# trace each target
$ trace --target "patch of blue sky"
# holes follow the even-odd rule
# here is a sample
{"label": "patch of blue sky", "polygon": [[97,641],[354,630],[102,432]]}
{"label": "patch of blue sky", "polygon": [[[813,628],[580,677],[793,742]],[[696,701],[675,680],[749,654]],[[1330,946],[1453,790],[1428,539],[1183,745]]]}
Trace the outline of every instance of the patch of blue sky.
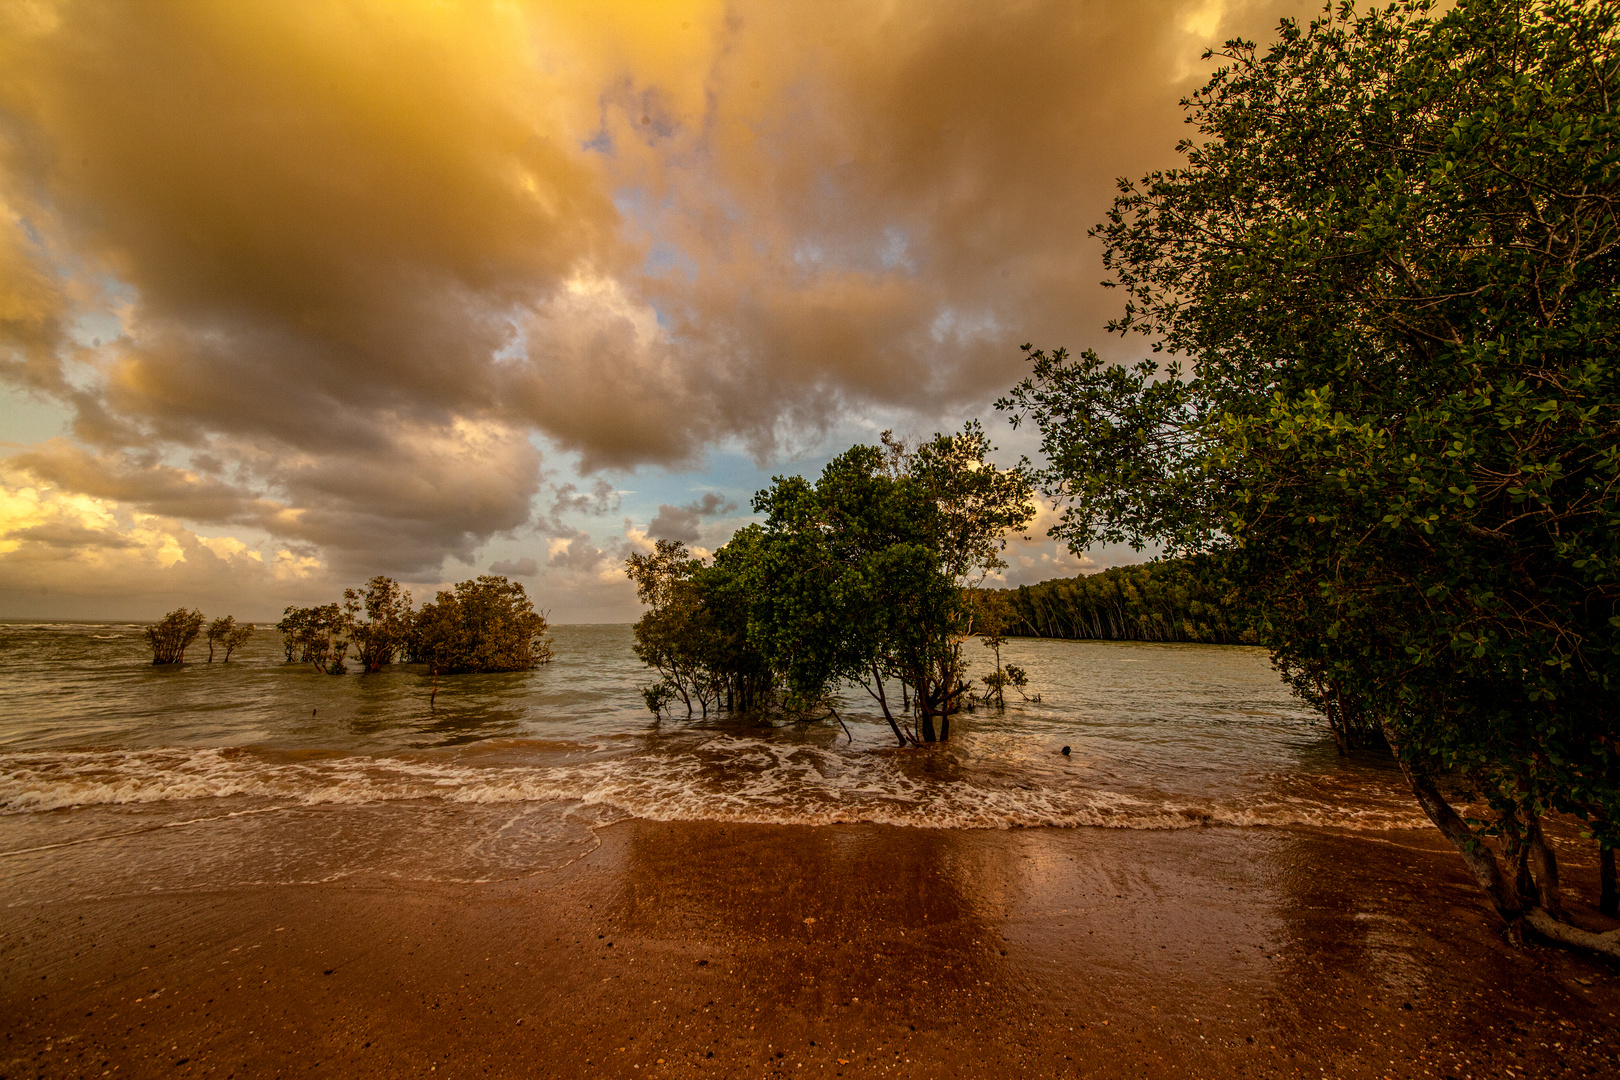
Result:
{"label": "patch of blue sky", "polygon": [[231,470],[216,457],[213,450],[205,446],[193,447],[159,444],[143,449],[143,461],[148,454],[156,463],[169,466],[178,470],[208,474],[229,474]]}
{"label": "patch of blue sky", "polygon": [[526,332],[517,314],[508,317],[511,332],[506,343],[492,354],[492,359],[498,363],[514,363],[527,361],[529,357],[527,349],[527,337]]}
{"label": "patch of blue sky", "polygon": [[260,552],[261,555],[272,554],[282,543],[266,531],[258,527],[241,523],[231,523],[221,524],[187,521],[186,528],[197,536],[210,539],[232,538],[242,542],[248,549]]}
{"label": "patch of blue sky", "polygon": [[79,308],[74,313],[67,330],[68,340],[80,349],[92,351],[89,355],[69,349],[60,354],[64,376],[69,384],[82,391],[94,392],[102,374],[93,351],[104,348],[127,338],[128,330],[122,316],[133,307],[139,292],[133,286],[111,275],[99,275],[95,282],[97,291],[97,306]]}
{"label": "patch of blue sky", "polygon": [[893,225],[884,230],[884,241],[878,253],[878,265],[888,271],[902,270],[909,274],[915,274],[917,270],[917,262],[910,250],[910,239],[908,231]]}
{"label": "patch of blue sky", "polygon": [[651,223],[651,216],[645,191],[638,187],[628,187],[615,190],[612,197],[613,204],[621,216],[638,227],[649,228]]}
{"label": "patch of blue sky", "polygon": [[103,309],[93,309],[78,313],[70,325],[69,336],[74,343],[84,347],[98,347],[116,340],[124,334],[123,322],[114,312]]}
{"label": "patch of blue sky", "polygon": [[17,220],[17,224],[27,238],[30,244],[43,252],[46,248],[46,244],[43,236],[29,218],[21,215]]}
{"label": "patch of blue sky", "polygon": [[661,219],[671,211],[669,202],[655,203],[649,199],[646,191],[639,187],[624,187],[616,190],[613,195],[613,202],[626,226],[625,238],[631,242],[644,242],[649,245],[645,269],[657,276],[656,266],[666,272],[675,266],[688,271],[689,277],[696,273],[696,265],[683,250],[661,239]]}
{"label": "patch of blue sky", "polygon": [[663,505],[684,506],[701,499],[704,494],[713,493],[737,504],[738,509],[727,516],[728,524],[739,525],[753,519],[750,504],[755,492],[769,485],[771,473],[757,465],[745,455],[732,452],[719,452],[711,455],[700,470],[668,471],[652,467],[610,479],[621,493],[621,508],[618,519],[629,518],[636,527],[645,528]]}
{"label": "patch of blue sky", "polygon": [[[643,265],[643,271],[650,276],[663,277],[675,271],[683,272],[689,282],[696,279],[699,269],[697,262],[679,246],[662,240],[655,240],[650,247]],[[664,325],[663,312],[659,312],[660,325]]]}
{"label": "patch of blue sky", "polygon": [[[1027,428],[1017,432],[986,402],[983,407],[927,417],[903,409],[869,408],[847,412],[824,432],[814,434],[788,447],[780,456],[758,461],[740,441],[728,440],[710,450],[701,463],[689,469],[670,470],[651,465],[629,470],[609,470],[599,474],[613,485],[621,500],[618,511],[605,515],[565,514],[565,523],[589,533],[599,546],[622,534],[624,518],[644,530],[663,505],[686,506],[711,491],[737,504],[737,510],[714,522],[706,539],[722,543],[732,530],[758,518],[750,510],[752,496],[770,486],[774,477],[799,475],[814,479],[833,458],[857,443],[876,444],[881,431],[892,430],[908,443],[928,438],[937,432],[959,431],[968,420],[977,417],[999,449],[990,456],[999,466],[1012,466],[1023,454],[1038,455],[1039,435]],[[537,433],[530,440],[550,461],[559,463],[547,477],[553,484],[572,482],[584,490],[596,477],[580,477],[573,468],[559,464],[569,455]],[[549,487],[535,498],[537,514],[549,509],[551,494]]]}
{"label": "patch of blue sky", "polygon": [[825,260],[825,250],[818,242],[805,237],[800,237],[795,244],[793,254],[793,260],[800,269],[808,271],[820,270]]}
{"label": "patch of blue sky", "polygon": [[72,410],[56,402],[41,398],[14,387],[0,387],[0,455],[8,455],[51,438],[67,434],[70,429],[73,417]]}
{"label": "patch of blue sky", "polygon": [[910,231],[898,226],[891,226],[869,238],[851,240],[804,236],[798,237],[793,250],[793,260],[802,273],[816,273],[829,271],[864,272],[876,275],[901,274],[911,276],[919,272],[919,258],[913,247]]}

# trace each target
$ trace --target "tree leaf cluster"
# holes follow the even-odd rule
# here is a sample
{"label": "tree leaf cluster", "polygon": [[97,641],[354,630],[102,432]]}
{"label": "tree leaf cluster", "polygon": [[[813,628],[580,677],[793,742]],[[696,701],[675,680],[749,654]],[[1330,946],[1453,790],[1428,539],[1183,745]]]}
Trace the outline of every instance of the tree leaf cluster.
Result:
{"label": "tree leaf cluster", "polygon": [[224,652],[222,662],[228,663],[233,652],[251,638],[256,629],[253,623],[237,624],[233,616],[228,615],[214,620],[209,624],[205,635],[209,646],[208,662],[212,664],[216,647],[222,648]]}
{"label": "tree leaf cluster", "polygon": [[169,613],[159,622],[145,629],[144,634],[152,648],[154,665],[183,663],[186,649],[202,634],[208,643],[208,663],[214,662],[216,647],[224,650],[223,661],[228,663],[233,652],[244,644],[256,632],[253,624],[237,624],[233,616],[225,616],[214,620],[204,628],[207,619],[199,610],[180,608]]}
{"label": "tree leaf cluster", "polygon": [[496,575],[483,575],[457,584],[450,590],[442,590],[416,613],[405,644],[410,661],[427,664],[432,674],[485,673],[527,670],[550,661],[552,656],[546,618],[535,610],[522,585]]}
{"label": "tree leaf cluster", "polygon": [[712,711],[759,713],[777,703],[779,686],[774,672],[747,639],[745,582],[740,575],[749,538],[740,536],[717,554],[712,567],[690,554],[681,541],[660,539],[652,552],[632,554],[626,561],[627,575],[635,582],[639,600],[649,608],[633,627],[635,655],[660,674],[659,682],[642,690],[649,708],[656,716],[680,702],[689,718],[695,711],[706,717]]}

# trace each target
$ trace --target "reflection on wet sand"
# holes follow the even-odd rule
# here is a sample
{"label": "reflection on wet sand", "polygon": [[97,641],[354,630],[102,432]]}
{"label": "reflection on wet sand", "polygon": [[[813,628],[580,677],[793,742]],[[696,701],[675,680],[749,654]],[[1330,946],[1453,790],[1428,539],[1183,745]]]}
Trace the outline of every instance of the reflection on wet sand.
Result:
{"label": "reflection on wet sand", "polygon": [[1616,1048],[1614,979],[1600,975],[1601,993],[1571,993],[1597,973],[1592,962],[1553,949],[1509,949],[1449,850],[1427,833],[1345,834],[1313,830],[1207,830],[1154,833],[1091,830],[937,831],[863,827],[820,829],[654,825],[627,821],[589,862],[614,883],[602,919],[620,939],[682,941],[707,954],[775,1029],[813,1039],[817,1025],[857,1020],[874,1041],[941,1037],[991,1043],[1031,1067],[1073,1065],[1099,1075],[1129,1074],[1143,1066],[1201,1076],[1311,1066],[1348,1075],[1423,1074],[1412,1062],[1440,1060],[1469,1071],[1505,1061],[1536,1065],[1542,1075],[1578,1074],[1583,1057],[1566,1046],[1565,1022],[1596,1035],[1598,1057]]}
{"label": "reflection on wet sand", "polygon": [[[483,884],[430,883],[365,872],[314,885],[251,885],[59,899],[0,908],[0,1005],[12,1019],[9,1052],[35,1076],[77,1075],[90,1057],[122,1066],[121,1075],[169,1074],[177,1059],[223,1074],[271,1061],[281,1073],[496,1075],[853,1075],[1336,1076],[1507,1075],[1601,1075],[1619,1047],[1614,973],[1556,949],[1506,947],[1450,854],[1423,832],[1344,833],[1307,829],[1098,830],[934,830],[865,825],[813,827],[629,820],[595,830],[601,846],[554,870]],[[299,834],[333,816],[310,813],[280,822],[282,843],[306,852],[333,837]],[[70,1035],[74,1056],[52,1056]]]}

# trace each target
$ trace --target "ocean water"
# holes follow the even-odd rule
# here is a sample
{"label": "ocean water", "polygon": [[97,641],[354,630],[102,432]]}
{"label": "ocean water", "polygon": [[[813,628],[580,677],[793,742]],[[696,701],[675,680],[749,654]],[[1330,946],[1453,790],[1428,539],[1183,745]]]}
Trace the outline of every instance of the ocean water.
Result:
{"label": "ocean water", "polygon": [[[1357,829],[1422,827],[1424,820],[1388,762],[1339,758],[1321,721],[1290,695],[1258,648],[1015,639],[1002,649],[1003,660],[1025,668],[1039,700],[959,714],[948,744],[899,750],[873,701],[858,689],[845,695],[842,712],[852,737],[834,722],[767,726],[726,718],[654,720],[636,688],[652,680],[633,655],[628,626],[556,626],[553,663],[528,673],[441,678],[436,702],[423,669],[404,665],[373,675],[329,676],[284,660],[277,634],[263,630],[227,664],[205,663],[206,645],[180,667],[153,667],[139,626],[125,624],[0,624],[0,904],[261,882],[327,881],[361,874],[424,881],[481,881],[545,872],[590,852],[601,827],[626,818],[806,824],[869,822],[930,829],[1057,827],[1148,829],[1304,826]],[[990,670],[990,651],[969,642],[970,672]]]}

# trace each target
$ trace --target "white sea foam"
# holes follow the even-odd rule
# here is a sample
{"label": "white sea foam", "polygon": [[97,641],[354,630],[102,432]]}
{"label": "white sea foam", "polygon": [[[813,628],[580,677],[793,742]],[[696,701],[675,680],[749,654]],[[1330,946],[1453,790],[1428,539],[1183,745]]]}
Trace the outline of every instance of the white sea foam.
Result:
{"label": "white sea foam", "polygon": [[1417,810],[1395,799],[1339,800],[1299,785],[1280,784],[1256,793],[1207,799],[1165,795],[1088,783],[1086,773],[1002,783],[975,774],[940,780],[920,770],[903,754],[843,751],[720,735],[683,749],[540,764],[491,764],[427,757],[338,756],[288,761],[241,749],[168,749],[0,754],[0,813],[28,814],[79,806],[156,803],[236,797],[294,806],[359,805],[417,800],[483,805],[567,802],[645,819],[814,824],[865,822],[930,828],[1101,827],[1140,829],[1176,829],[1205,826],[1323,826],[1354,829],[1412,828],[1425,824]]}

